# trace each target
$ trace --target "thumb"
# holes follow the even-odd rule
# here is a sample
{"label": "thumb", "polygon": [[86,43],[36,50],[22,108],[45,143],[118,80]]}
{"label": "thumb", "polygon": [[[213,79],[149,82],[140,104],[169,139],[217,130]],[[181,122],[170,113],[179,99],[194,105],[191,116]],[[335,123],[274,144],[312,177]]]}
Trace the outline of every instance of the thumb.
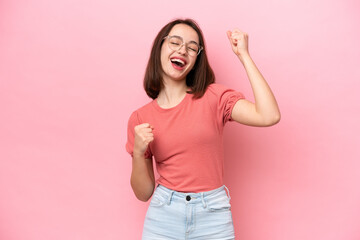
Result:
{"label": "thumb", "polygon": [[232,32],[229,30],[227,32],[227,36],[230,40]]}
{"label": "thumb", "polygon": [[231,45],[231,46],[233,49],[234,51],[234,47],[236,46],[236,44],[235,40],[231,38],[232,33],[229,29],[227,32],[227,36]]}

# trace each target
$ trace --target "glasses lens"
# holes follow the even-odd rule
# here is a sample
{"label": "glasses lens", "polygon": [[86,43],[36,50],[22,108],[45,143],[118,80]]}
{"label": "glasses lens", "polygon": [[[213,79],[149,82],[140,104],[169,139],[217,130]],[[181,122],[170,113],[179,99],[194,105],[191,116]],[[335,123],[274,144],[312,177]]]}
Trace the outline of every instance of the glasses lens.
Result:
{"label": "glasses lens", "polygon": [[[175,50],[173,51],[178,51],[183,44],[183,40],[181,37],[177,36],[169,36],[168,38],[168,42],[170,49]],[[196,56],[198,53],[200,48],[198,44],[194,42],[190,42],[186,44],[186,49],[189,55],[194,56]]]}
{"label": "glasses lens", "polygon": [[173,50],[177,51],[183,43],[182,39],[178,37],[174,36],[170,36],[172,37],[169,37],[169,47]]}
{"label": "glasses lens", "polygon": [[199,46],[195,43],[191,42],[187,44],[187,48],[188,54],[193,56],[197,55],[199,50]]}

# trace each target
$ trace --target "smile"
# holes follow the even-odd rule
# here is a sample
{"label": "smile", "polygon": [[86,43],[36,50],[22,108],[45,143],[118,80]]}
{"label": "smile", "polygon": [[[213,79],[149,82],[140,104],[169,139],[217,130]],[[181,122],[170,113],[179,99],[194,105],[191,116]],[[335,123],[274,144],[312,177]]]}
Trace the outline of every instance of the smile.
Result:
{"label": "smile", "polygon": [[187,62],[185,61],[187,60],[178,57],[174,57],[170,59],[170,60],[172,64],[175,69],[182,70],[185,66]]}

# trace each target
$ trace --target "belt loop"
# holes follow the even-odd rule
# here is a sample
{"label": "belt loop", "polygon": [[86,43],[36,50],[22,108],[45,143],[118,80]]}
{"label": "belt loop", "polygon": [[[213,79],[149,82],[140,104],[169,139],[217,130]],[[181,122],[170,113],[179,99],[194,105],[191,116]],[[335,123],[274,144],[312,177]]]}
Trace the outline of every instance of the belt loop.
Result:
{"label": "belt loop", "polygon": [[229,190],[224,184],[224,186],[227,191],[227,193],[229,200],[231,199]]}
{"label": "belt loop", "polygon": [[206,208],[207,207],[204,197],[204,193],[202,192],[201,191],[201,196],[203,207]]}
{"label": "belt loop", "polygon": [[171,201],[174,191],[171,191],[168,198],[167,205],[170,205]]}

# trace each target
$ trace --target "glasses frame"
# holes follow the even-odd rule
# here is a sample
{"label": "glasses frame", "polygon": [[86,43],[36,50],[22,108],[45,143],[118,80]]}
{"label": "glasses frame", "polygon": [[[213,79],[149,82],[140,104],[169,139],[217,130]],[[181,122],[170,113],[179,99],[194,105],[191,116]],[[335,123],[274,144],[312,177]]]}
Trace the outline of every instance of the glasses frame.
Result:
{"label": "glasses frame", "polygon": [[[164,40],[169,38],[174,37],[178,38],[182,40],[182,43],[176,51],[179,51],[184,45],[185,47],[186,52],[190,55],[186,45],[189,43],[185,43],[182,37],[175,35],[168,35],[164,37]],[[199,48],[197,54],[194,56],[198,56],[203,49],[203,47],[199,44],[194,41],[190,41],[198,45]],[[170,47],[170,42],[168,42],[168,46],[172,49],[171,45]]]}

